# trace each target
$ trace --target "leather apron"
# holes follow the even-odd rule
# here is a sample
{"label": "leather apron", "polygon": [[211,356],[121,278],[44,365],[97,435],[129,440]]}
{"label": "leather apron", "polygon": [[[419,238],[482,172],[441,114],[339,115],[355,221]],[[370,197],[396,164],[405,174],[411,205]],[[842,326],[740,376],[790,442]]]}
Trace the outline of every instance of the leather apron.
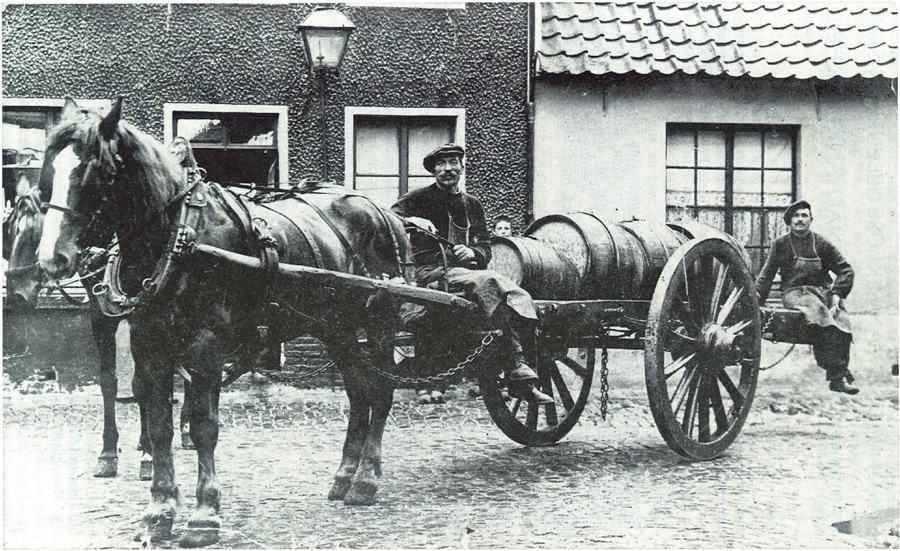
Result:
{"label": "leather apron", "polygon": [[782,301],[785,307],[798,310],[803,313],[807,323],[818,325],[822,327],[835,327],[846,334],[852,334],[849,316],[841,299],[834,312],[830,308],[833,294],[830,289],[823,287],[799,284],[805,280],[809,280],[816,274],[823,270],[821,259],[816,250],[815,237],[813,233],[813,251],[816,257],[802,257],[798,256],[794,247],[791,235],[790,242],[794,257],[792,274],[790,278],[784,285],[785,290],[782,294]]}

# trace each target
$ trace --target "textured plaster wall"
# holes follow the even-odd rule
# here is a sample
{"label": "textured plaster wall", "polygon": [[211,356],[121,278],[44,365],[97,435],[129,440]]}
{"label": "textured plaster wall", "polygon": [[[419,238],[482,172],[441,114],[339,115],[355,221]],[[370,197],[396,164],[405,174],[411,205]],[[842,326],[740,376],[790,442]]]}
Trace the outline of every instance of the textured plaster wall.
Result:
{"label": "textured plaster wall", "polygon": [[[163,139],[163,103],[275,104],[288,106],[290,178],[320,174],[320,135],[317,88],[308,71],[297,27],[315,6],[311,4],[277,5],[182,4],[79,5],[6,5],[3,15],[3,97],[59,98],[68,93],[76,97],[104,99],[126,94],[126,118],[159,139]],[[326,104],[330,178],[344,181],[344,106],[466,108],[467,189],[484,201],[489,217],[502,212],[511,214],[520,228],[527,209],[526,176],[527,166],[525,96],[527,45],[527,8],[525,4],[467,3],[464,10],[336,6],[357,25],[339,76],[328,76]]]}
{"label": "textured plaster wall", "polygon": [[[896,86],[885,79],[837,79],[830,81],[722,78],[679,75],[604,78],[539,76],[536,93],[535,148],[535,216],[583,209],[616,220],[638,217],[662,223],[665,218],[665,131],[667,122],[791,124],[800,126],[799,148],[798,195],[813,203],[814,229],[831,239],[856,269],[856,283],[847,306],[852,312],[876,317],[868,326],[881,328],[877,334],[871,331],[854,335],[859,349],[877,349],[896,360],[898,295],[898,171]],[[818,109],[814,87],[818,84]]]}

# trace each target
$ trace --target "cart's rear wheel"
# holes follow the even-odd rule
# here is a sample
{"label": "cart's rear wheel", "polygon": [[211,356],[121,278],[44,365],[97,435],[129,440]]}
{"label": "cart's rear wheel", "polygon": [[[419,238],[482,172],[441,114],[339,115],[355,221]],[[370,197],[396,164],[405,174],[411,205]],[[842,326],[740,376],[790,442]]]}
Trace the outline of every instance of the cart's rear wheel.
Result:
{"label": "cart's rear wheel", "polygon": [[501,376],[486,375],[481,378],[480,383],[484,402],[494,422],[510,439],[527,446],[546,446],[558,442],[573,428],[584,409],[590,392],[595,362],[595,350],[591,348],[582,349],[565,347],[550,350],[538,338],[531,350],[525,350],[528,363],[537,371],[539,378],[537,385],[542,391],[554,398],[554,402],[540,405],[515,397],[504,399],[505,383]]}
{"label": "cart's rear wheel", "polygon": [[667,263],[657,284],[650,307],[646,336],[645,373],[650,406],[658,429],[669,446],[680,455],[697,460],[713,459],[722,453],[737,437],[748,415],[756,388],[760,359],[761,324],[754,284],[748,268],[736,248],[719,238],[694,239],[681,246]]}

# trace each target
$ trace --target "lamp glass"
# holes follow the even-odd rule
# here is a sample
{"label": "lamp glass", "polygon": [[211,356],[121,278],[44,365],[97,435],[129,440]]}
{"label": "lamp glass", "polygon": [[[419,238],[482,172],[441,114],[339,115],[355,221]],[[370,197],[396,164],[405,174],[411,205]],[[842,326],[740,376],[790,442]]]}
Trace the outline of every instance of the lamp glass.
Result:
{"label": "lamp glass", "polygon": [[311,67],[315,70],[326,69],[337,69],[342,61],[350,31],[327,29],[307,29],[305,33],[306,43],[308,49],[307,53]]}

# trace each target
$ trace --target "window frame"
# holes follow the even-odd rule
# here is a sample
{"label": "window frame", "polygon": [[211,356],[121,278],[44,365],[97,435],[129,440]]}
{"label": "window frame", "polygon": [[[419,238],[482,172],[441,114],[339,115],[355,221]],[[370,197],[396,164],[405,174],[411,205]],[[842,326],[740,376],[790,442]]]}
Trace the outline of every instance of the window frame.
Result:
{"label": "window frame", "polygon": [[[345,110],[345,158],[344,185],[349,189],[355,189],[355,158],[356,116],[381,116],[398,118],[405,117],[411,118],[418,117],[424,118],[433,117],[453,118],[455,122],[454,132],[456,143],[465,148],[465,126],[466,108],[400,108],[378,107],[353,107],[347,106]],[[465,172],[463,172],[459,182],[460,189],[465,190]]]}
{"label": "window frame", "polygon": [[[277,126],[274,149],[278,150],[279,172],[282,182],[276,182],[276,186],[289,185],[288,109],[287,105],[247,104],[176,103],[164,103],[164,141],[168,143],[175,138],[175,124],[174,117],[176,113],[201,113],[270,114],[277,114]],[[227,146],[222,149],[272,149],[272,146],[258,146],[241,144]],[[212,145],[209,149],[215,149],[219,146]],[[202,146],[192,145],[192,147],[204,147]]]}
{"label": "window frame", "polygon": [[[665,125],[666,143],[672,131],[694,131],[694,166],[668,165],[668,148],[664,153],[666,174],[663,194],[668,194],[668,169],[694,169],[693,191],[694,195],[693,203],[688,209],[696,216],[700,210],[720,212],[724,214],[725,232],[732,236],[734,229],[734,212],[762,212],[760,233],[761,237],[767,235],[767,212],[785,209],[784,205],[770,206],[764,205],[765,189],[765,171],[791,172],[791,202],[796,201],[798,188],[800,125],[780,124],[705,123],[692,123],[670,122]],[[758,169],[745,167],[735,168],[734,161],[734,147],[735,134],[739,132],[756,132],[762,134],[773,131],[788,134],[791,140],[791,168],[765,167],[765,143],[761,142],[762,152],[761,165]],[[724,170],[725,182],[725,202],[724,206],[698,205],[698,173],[702,170]],[[701,167],[698,163],[698,145],[697,141],[699,132],[721,132],[725,134],[725,167]],[[755,206],[734,205],[734,175],[736,170],[757,170],[761,172],[760,204]],[[772,243],[767,244],[763,242],[758,245],[743,245],[752,249],[760,249],[763,259]],[[667,213],[670,207],[667,196],[663,201]]]}

